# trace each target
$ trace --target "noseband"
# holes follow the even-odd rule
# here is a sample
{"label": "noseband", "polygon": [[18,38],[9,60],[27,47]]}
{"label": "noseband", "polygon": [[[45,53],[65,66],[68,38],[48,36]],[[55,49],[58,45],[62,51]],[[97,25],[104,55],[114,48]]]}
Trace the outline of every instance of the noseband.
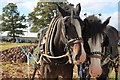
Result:
{"label": "noseband", "polygon": [[77,37],[79,38],[76,38],[68,40],[68,43],[66,44],[77,44],[83,42],[83,38],[81,37]]}
{"label": "noseband", "polygon": [[102,60],[102,57],[103,53],[99,52],[95,51],[97,52],[91,52],[91,54],[87,57],[94,58],[100,58],[98,59]]}

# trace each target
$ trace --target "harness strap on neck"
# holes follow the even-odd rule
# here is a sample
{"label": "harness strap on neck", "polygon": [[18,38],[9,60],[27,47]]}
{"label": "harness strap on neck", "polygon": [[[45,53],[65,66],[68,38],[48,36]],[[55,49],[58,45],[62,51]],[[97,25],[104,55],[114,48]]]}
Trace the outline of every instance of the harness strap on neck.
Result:
{"label": "harness strap on neck", "polygon": [[45,53],[49,52],[48,51],[48,41],[49,35],[52,25],[52,24],[55,19],[56,18],[53,18],[50,24],[48,29],[48,33],[46,38],[45,49]]}
{"label": "harness strap on neck", "polygon": [[51,31],[51,36],[49,37],[50,39],[48,44],[50,45],[49,50],[50,53],[53,57],[54,55],[54,54],[52,50],[52,46],[54,37],[53,37],[55,33],[55,28],[56,30],[57,24],[61,23],[60,22],[59,20],[62,18],[59,18],[55,20],[54,23],[54,24]]}

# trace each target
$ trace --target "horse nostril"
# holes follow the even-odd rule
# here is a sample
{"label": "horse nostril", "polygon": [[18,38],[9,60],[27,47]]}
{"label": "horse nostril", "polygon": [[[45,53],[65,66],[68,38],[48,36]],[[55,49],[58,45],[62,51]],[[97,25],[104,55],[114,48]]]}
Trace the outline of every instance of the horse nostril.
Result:
{"label": "horse nostril", "polygon": [[78,60],[79,60],[80,56],[81,55],[76,55],[75,59]]}
{"label": "horse nostril", "polygon": [[91,73],[92,75],[92,71],[91,69]]}
{"label": "horse nostril", "polygon": [[98,77],[100,76],[99,74]]}

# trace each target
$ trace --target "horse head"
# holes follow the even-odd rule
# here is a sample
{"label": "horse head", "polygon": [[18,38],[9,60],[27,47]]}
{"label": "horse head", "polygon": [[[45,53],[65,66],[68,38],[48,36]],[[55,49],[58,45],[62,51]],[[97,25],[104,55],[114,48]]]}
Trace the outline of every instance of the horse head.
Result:
{"label": "horse head", "polygon": [[[59,32],[61,34],[59,38],[59,40],[57,39],[56,38],[54,42],[57,43],[58,43],[58,40],[59,41],[63,43],[64,45],[64,47],[65,51],[70,53],[71,55],[70,54],[73,63],[75,64],[79,64],[84,62],[86,58],[86,54],[83,47],[82,31],[82,25],[79,21],[80,17],[79,16],[81,8],[80,4],[79,4],[75,7],[77,8],[69,7],[68,7],[64,9],[62,8],[58,5],[57,4],[58,8],[59,12],[60,12],[62,17],[60,22],[60,26],[62,26],[56,31]],[[56,35],[58,36],[57,33]]]}
{"label": "horse head", "polygon": [[93,15],[91,16],[90,16],[84,19],[85,25],[85,33],[84,31],[85,43],[84,41],[85,45],[85,49],[87,46],[86,52],[90,58],[89,72],[92,77],[98,77],[100,76],[102,72],[101,63],[102,53],[103,55],[102,50],[103,36],[103,32],[108,23],[109,23],[110,17],[104,21],[102,24],[101,20],[94,15]]}

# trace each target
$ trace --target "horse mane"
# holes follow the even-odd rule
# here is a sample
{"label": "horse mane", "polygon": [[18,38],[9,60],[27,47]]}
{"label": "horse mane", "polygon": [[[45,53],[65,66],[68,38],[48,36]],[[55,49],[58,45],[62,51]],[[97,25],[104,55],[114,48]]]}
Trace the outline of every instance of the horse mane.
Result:
{"label": "horse mane", "polygon": [[94,15],[93,15],[86,17],[84,20],[84,21],[87,20],[87,22],[85,22],[85,32],[84,33],[86,38],[91,38],[93,39],[91,40],[96,42],[96,38],[99,34],[101,37],[102,32],[103,34],[104,26],[102,24],[101,20],[96,16]]}

